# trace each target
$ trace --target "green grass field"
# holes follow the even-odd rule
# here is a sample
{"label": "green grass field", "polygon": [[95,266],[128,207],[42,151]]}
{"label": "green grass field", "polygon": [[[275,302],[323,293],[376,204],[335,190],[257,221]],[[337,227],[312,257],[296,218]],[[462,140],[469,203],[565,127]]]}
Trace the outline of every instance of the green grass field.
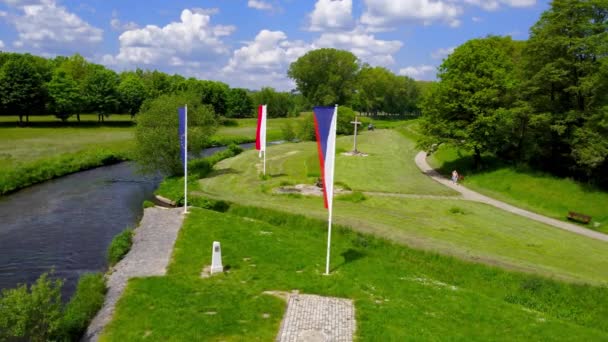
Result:
{"label": "green grass field", "polygon": [[[235,119],[231,120],[239,124],[236,126],[220,126],[213,139],[219,141],[255,141],[257,124],[257,118],[248,118],[246,119]],[[297,129],[298,122],[301,120],[300,117],[292,117],[288,118],[276,118],[267,120],[267,142],[274,141],[283,140],[282,127],[287,124],[290,123],[294,129]]]}
{"label": "green grass field", "polygon": [[472,163],[470,154],[460,153],[454,148],[442,147],[428,159],[430,164],[445,174],[450,174],[452,169],[458,169],[465,176],[464,185],[486,195],[500,200],[544,215],[566,221],[569,210],[592,216],[592,222],[583,226],[608,234],[608,192],[568,179],[560,178],[526,169],[511,167],[502,167],[489,171],[475,173],[465,170],[470,169]]}
{"label": "green grass field", "polygon": [[[608,336],[608,289],[556,282],[415,250],[336,226],[332,241],[332,276],[324,276],[326,229],[324,221],[250,208],[235,206],[226,214],[193,209],[179,235],[167,276],[131,280],[116,309],[113,320],[106,328],[100,341],[127,341],[143,339],[153,341],[232,341],[275,340],[285,308],[285,301],[263,292],[298,290],[302,293],[350,298],[355,301],[358,341],[444,340],[565,340],[605,340]],[[207,279],[199,278],[203,267],[210,264],[210,250],[213,241],[222,241],[223,264],[230,271]]]}
{"label": "green grass field", "polygon": [[[370,233],[417,248],[434,251],[466,259],[544,275],[555,278],[600,284],[608,284],[608,250],[605,243],[584,237],[511,214],[486,205],[455,199],[404,198],[374,195],[366,195],[367,199],[359,203],[338,198],[334,201],[334,221],[361,232]],[[269,148],[267,164],[269,176],[265,180],[260,178],[261,163],[255,151],[247,151],[236,157],[217,163],[215,172],[199,182],[199,189],[193,188],[191,195],[209,197],[247,205],[258,206],[325,219],[327,214],[321,198],[273,193],[281,185],[313,184],[318,176],[318,165],[315,142],[273,146]],[[450,190],[431,180],[414,166],[413,157],[417,151],[413,143],[400,134],[387,130],[363,133],[359,138],[361,150],[370,153],[369,157],[348,157],[339,155],[336,162],[336,181],[360,191],[389,192],[411,195],[455,195]],[[350,146],[352,136],[338,139],[338,149]],[[178,180],[175,186],[181,186]]]}
{"label": "green grass field", "polygon": [[103,165],[128,158],[133,142],[133,132],[132,123],[128,115],[113,115],[103,124],[97,124],[97,115],[82,115],[80,124],[74,121],[63,123],[53,117],[45,116],[31,116],[29,125],[19,128],[16,117],[0,117],[0,195],[43,181],[67,174],[85,169]]}

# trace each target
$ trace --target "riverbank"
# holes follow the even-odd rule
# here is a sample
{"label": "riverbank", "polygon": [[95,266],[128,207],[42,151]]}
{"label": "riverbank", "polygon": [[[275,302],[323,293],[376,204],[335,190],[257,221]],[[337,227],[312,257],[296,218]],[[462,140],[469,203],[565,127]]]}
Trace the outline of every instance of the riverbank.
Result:
{"label": "riverbank", "polygon": [[135,277],[160,276],[165,274],[173,250],[173,246],[183,222],[183,208],[168,209],[153,207],[144,210],[144,215],[139,226],[135,231],[132,247],[125,257],[116,265],[108,271],[107,280],[108,291],[103,306],[91,323],[83,339],[85,341],[97,341],[102,330],[111,320],[115,305],[126,287],[128,279]]}

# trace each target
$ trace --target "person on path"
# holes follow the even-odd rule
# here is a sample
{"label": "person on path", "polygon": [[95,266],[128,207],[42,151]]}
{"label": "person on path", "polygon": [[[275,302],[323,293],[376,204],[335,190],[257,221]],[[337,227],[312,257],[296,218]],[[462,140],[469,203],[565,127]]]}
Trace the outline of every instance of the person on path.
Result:
{"label": "person on path", "polygon": [[452,182],[455,184],[457,184],[459,177],[459,175],[457,171],[455,170],[453,170],[452,175]]}

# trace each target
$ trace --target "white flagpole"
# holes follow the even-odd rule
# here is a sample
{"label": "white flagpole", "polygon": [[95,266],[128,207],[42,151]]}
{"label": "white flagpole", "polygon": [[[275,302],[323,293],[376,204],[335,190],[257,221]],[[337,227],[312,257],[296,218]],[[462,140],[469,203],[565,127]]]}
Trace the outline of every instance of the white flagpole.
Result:
{"label": "white flagpole", "polygon": [[262,108],[262,126],[264,131],[263,134],[263,142],[264,146],[262,147],[263,151],[263,169],[264,177],[266,174],[266,152],[267,144],[266,139],[267,127],[267,106],[265,103]]}
{"label": "white flagpole", "polygon": [[331,240],[332,220],[332,208],[331,205],[329,209],[328,224],[328,232],[327,251],[326,266],[326,270],[325,275],[329,275],[330,254]]}
{"label": "white flagpole", "polygon": [[187,112],[188,114],[187,103],[185,106],[185,116],[184,120],[185,120],[184,143],[184,198],[184,214],[188,214],[187,203],[187,183],[188,171],[187,167],[188,159],[187,160],[188,154],[187,148],[188,146],[187,141],[188,123],[187,116],[188,118]]}
{"label": "white flagpole", "polygon": [[[334,180],[335,160],[335,129],[338,127],[335,127],[337,121],[338,105],[336,105],[335,108],[334,116],[332,120],[332,125],[334,126],[333,139],[333,144],[332,149],[327,151],[328,155],[331,152],[333,160],[331,174],[331,182],[332,180],[331,190],[327,200],[328,200],[328,207],[329,211],[328,216],[328,232],[327,251],[326,266],[326,270],[325,274],[329,275],[330,256],[331,242],[332,221],[333,207],[333,184]],[[327,190],[327,183],[325,186]],[[330,134],[331,136],[331,129]]]}

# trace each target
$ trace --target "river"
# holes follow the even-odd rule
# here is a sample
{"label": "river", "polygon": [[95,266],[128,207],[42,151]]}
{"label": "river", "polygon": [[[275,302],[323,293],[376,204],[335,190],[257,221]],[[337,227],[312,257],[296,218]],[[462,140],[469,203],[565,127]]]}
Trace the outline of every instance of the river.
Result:
{"label": "river", "polygon": [[[131,161],[72,174],[26,188],[8,196],[0,197],[0,289],[11,288],[23,283],[32,284],[42,273],[54,270],[55,276],[65,280],[62,295],[65,300],[74,292],[79,276],[84,273],[105,271],[107,267],[106,257],[107,249],[113,237],[127,227],[136,227],[143,213],[142,201],[153,198],[153,193],[161,180],[159,176],[144,176],[136,172],[135,164]],[[217,147],[204,150],[200,156],[208,156],[226,147]],[[251,148],[254,144],[242,144],[242,148]]]}

